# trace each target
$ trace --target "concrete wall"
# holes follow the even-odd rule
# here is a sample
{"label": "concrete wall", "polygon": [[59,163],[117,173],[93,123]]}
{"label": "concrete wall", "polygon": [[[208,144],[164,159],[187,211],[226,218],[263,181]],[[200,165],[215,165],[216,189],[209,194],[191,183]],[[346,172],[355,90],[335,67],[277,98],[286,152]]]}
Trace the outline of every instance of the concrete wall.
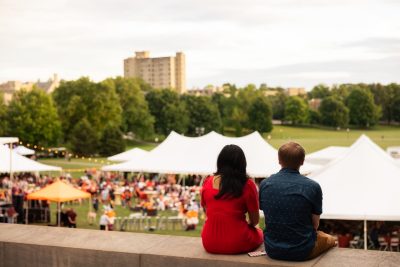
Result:
{"label": "concrete wall", "polygon": [[73,229],[50,227],[32,226],[5,224],[0,224],[0,266],[25,266],[29,267],[50,266],[64,267],[71,266],[99,267],[101,266],[120,267],[124,266],[173,267],[189,266],[193,267],[202,266],[212,267],[267,266],[400,266],[400,253],[392,252],[367,251],[350,249],[334,249],[316,259],[305,262],[295,263],[273,260],[266,257],[249,257],[245,255],[214,255],[206,253],[202,247],[200,238],[119,232],[108,232],[93,230]]}

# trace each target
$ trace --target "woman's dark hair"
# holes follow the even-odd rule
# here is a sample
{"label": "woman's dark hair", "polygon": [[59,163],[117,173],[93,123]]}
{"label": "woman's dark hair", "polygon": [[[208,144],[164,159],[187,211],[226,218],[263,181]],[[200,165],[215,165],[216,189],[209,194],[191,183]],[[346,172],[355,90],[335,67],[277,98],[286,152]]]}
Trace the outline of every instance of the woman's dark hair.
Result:
{"label": "woman's dark hair", "polygon": [[215,197],[215,199],[218,199],[226,197],[231,197],[236,198],[241,196],[245,185],[248,179],[246,172],[246,168],[247,164],[245,156],[243,150],[239,146],[235,145],[226,145],[221,151],[218,157],[217,162],[217,171],[214,175],[218,175],[221,177],[220,188],[219,193]]}

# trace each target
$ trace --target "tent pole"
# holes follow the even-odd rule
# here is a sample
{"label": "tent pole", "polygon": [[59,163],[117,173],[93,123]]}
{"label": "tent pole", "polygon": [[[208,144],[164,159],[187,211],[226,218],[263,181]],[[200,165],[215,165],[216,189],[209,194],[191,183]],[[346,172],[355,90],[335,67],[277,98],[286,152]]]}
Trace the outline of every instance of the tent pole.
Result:
{"label": "tent pole", "polygon": [[367,250],[367,236],[368,238],[367,229],[367,220],[364,220],[364,250]]}
{"label": "tent pole", "polygon": [[90,195],[89,202],[89,212],[92,212],[92,198]]}
{"label": "tent pole", "polygon": [[29,201],[27,198],[27,202],[26,215],[26,223],[28,226],[29,220]]}
{"label": "tent pole", "polygon": [[61,213],[60,202],[58,202],[58,210],[57,214],[58,218],[58,227],[60,227],[60,217]]}
{"label": "tent pole", "polygon": [[10,162],[9,160],[10,166],[9,165],[10,170],[9,170],[10,172],[10,181],[13,181],[13,177],[12,162],[12,151],[13,147],[11,142],[9,146],[10,148]]}

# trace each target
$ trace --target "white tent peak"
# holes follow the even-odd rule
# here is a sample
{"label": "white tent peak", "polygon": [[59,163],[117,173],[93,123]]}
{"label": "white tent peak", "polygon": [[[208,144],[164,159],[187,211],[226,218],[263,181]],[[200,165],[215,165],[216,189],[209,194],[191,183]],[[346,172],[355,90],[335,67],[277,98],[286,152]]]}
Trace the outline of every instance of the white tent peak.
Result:
{"label": "white tent peak", "polygon": [[24,156],[29,155],[33,155],[35,154],[35,150],[30,149],[22,145],[15,147],[15,152],[19,154],[20,155]]}
{"label": "white tent peak", "polygon": [[134,159],[138,158],[136,157],[141,157],[150,152],[147,151],[139,148],[134,148],[118,154],[108,157],[107,159],[111,161],[128,161]]}
{"label": "white tent peak", "polygon": [[318,182],[321,186],[324,196],[323,206],[324,206],[323,218],[342,219],[377,220],[400,220],[400,196],[397,189],[400,188],[400,169],[393,159],[388,155],[366,135],[362,135],[353,144],[345,155],[331,162],[322,168],[311,174],[310,177]]}
{"label": "white tent peak", "polygon": [[[172,131],[165,140],[150,152],[139,159],[126,162],[119,164],[104,166],[101,170],[108,171],[131,171],[188,174],[202,174],[206,175],[214,173],[216,169],[217,158],[220,152],[225,145],[234,144],[242,148],[246,156],[247,164],[247,172],[254,177],[263,177],[268,176],[279,171],[280,167],[278,161],[278,157],[277,150],[267,143],[258,132],[254,132],[248,135],[240,137],[228,137],[212,131],[205,135],[198,137],[187,137]],[[302,167],[303,173],[308,173],[317,167],[308,164]]]}

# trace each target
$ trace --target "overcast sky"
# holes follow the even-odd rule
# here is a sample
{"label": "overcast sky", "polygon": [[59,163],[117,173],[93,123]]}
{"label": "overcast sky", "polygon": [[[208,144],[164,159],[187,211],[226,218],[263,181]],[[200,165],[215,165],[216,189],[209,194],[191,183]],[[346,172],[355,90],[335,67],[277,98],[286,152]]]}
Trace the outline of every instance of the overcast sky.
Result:
{"label": "overcast sky", "polygon": [[109,77],[123,75],[123,59],[133,55],[134,51],[150,50],[152,56],[174,55],[177,50],[186,53],[187,67],[187,84],[189,88],[229,82],[241,85],[266,83],[271,86],[296,86],[310,88],[317,83],[372,82],[388,83],[400,81],[400,1],[395,0],[200,0],[26,0],[0,0],[0,82],[11,80],[28,80],[47,79],[53,72],[65,79],[75,79],[81,76],[88,76],[97,81]]}

